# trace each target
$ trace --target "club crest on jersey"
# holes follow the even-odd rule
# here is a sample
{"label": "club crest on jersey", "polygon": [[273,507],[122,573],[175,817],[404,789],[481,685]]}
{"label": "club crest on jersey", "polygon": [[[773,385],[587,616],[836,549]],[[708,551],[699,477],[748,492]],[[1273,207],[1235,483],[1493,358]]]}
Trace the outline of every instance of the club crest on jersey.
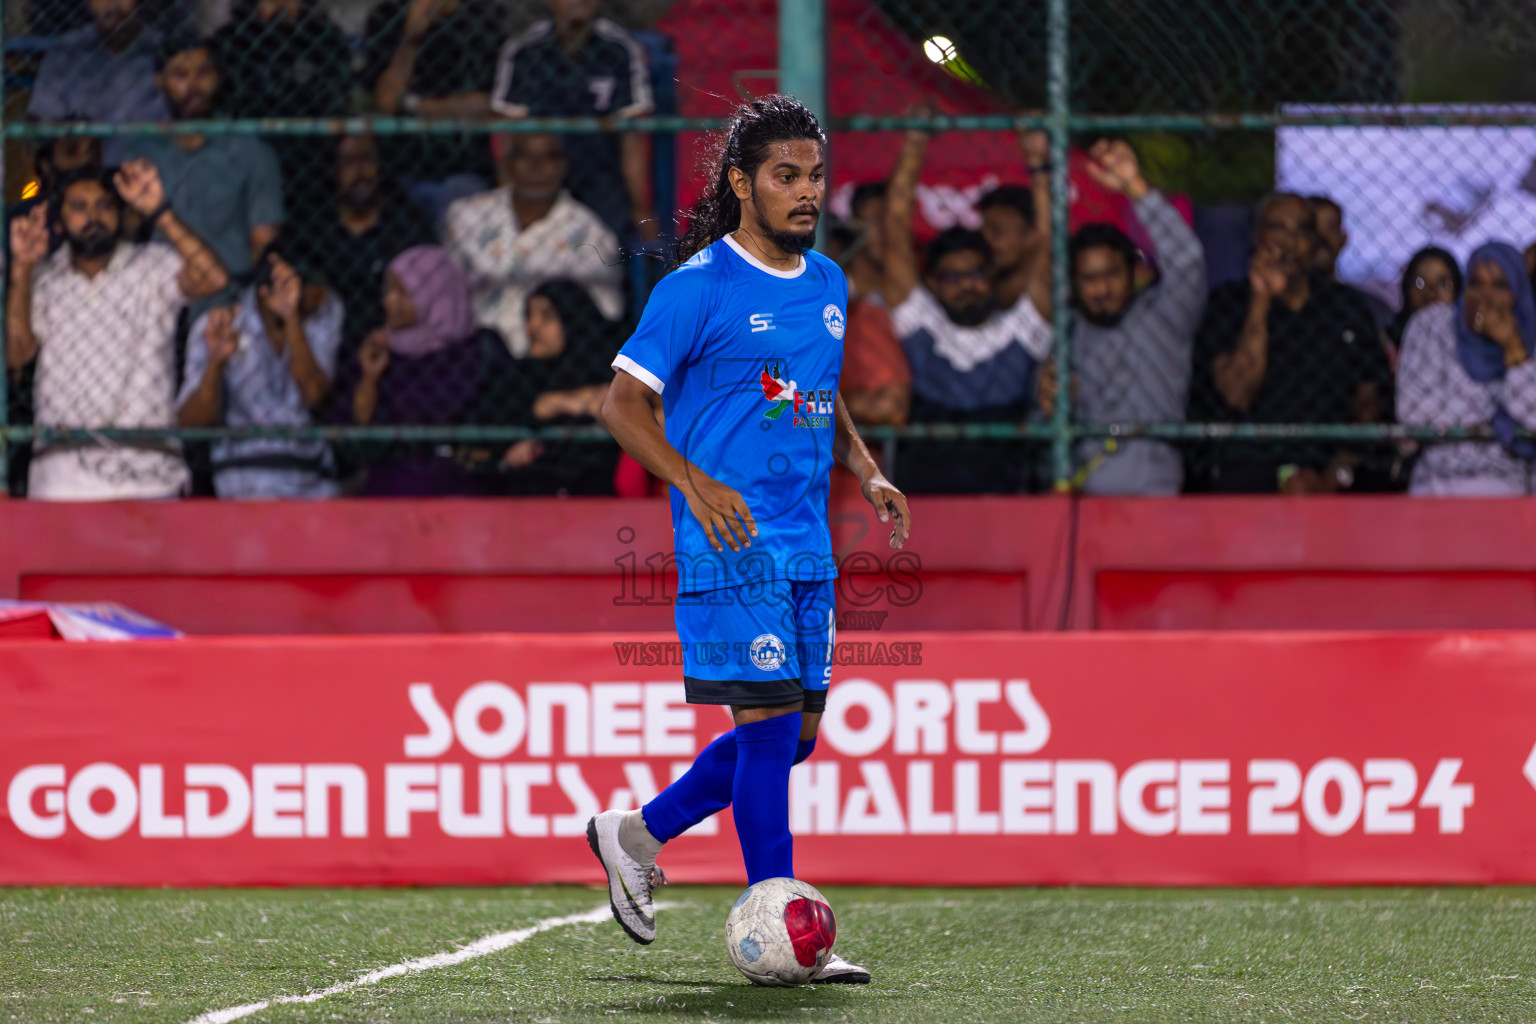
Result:
{"label": "club crest on jersey", "polygon": [[827,304],[823,311],[823,320],[827,330],[837,340],[841,341],[844,336],[846,324],[844,315],[836,304]]}
{"label": "club crest on jersey", "polygon": [[783,666],[785,662],[785,646],[782,640],[773,634],[762,634],[753,640],[750,646],[749,655],[755,667],[764,671],[773,671]]}
{"label": "club crest on jersey", "polygon": [[778,420],[786,409],[793,408],[792,426],[806,428],[830,427],[835,402],[835,389],[828,388],[801,390],[794,380],[786,380],[781,361],[773,361],[765,364],[760,376],[760,382],[765,399],[773,405],[763,414],[767,420]]}

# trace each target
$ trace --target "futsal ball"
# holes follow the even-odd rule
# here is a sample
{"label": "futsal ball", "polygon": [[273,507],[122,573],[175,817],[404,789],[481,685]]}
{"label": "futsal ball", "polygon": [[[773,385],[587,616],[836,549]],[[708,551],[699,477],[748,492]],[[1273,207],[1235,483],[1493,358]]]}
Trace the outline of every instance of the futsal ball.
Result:
{"label": "futsal ball", "polygon": [[836,930],[834,915],[825,897],[812,885],[792,878],[779,877],[763,880],[742,892],[731,908],[726,925],[728,953],[735,967],[752,982],[768,986],[795,986],[807,982],[825,966],[832,954]]}

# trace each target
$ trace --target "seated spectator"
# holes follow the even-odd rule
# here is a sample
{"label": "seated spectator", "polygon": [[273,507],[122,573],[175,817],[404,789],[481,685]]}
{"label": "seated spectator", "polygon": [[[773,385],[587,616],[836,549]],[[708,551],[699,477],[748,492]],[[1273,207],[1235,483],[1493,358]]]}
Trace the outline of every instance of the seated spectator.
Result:
{"label": "seated spectator", "polygon": [[[1069,253],[1074,308],[1072,355],[1076,382],[1074,418],[1087,423],[1161,423],[1182,421],[1187,403],[1192,346],[1207,296],[1202,243],[1170,202],[1144,181],[1135,152],[1123,141],[1100,141],[1089,150],[1088,172],[1100,185],[1126,196],[1155,246],[1160,275],[1139,295],[1134,287],[1137,247],[1121,229],[1104,223],[1084,226],[1071,239]],[[1085,472],[1084,492],[1095,495],[1177,495],[1182,487],[1183,459],[1172,446],[1155,440],[1131,439],[1122,441],[1110,453],[1102,440],[1080,441],[1076,455]]]}
{"label": "seated spectator", "polygon": [[[188,300],[213,295],[226,286],[227,276],[216,255],[165,206],[164,188],[152,164],[135,160],[111,177],[91,168],[64,175],[51,209],[39,208],[11,225],[12,262],[6,308],[7,365],[14,369],[38,358],[35,396],[37,425],[76,428],[171,427],[174,423],[174,331],[177,315]],[[95,500],[174,497],[183,491],[188,471],[173,444],[67,443],[36,445],[29,472],[29,495],[43,500]],[[136,245],[119,240],[123,202],[155,224],[171,245]],[[66,246],[48,257],[48,214],[62,229]]]}
{"label": "seated spectator", "polygon": [[[490,114],[490,92],[496,75],[496,42],[506,37],[506,12],[496,0],[386,0],[370,12],[366,32],[364,80],[373,91],[378,112],[388,115],[449,119],[484,117]],[[481,135],[468,134],[435,134],[393,136],[385,147],[386,164],[405,184],[409,196],[421,209],[436,232],[447,208],[454,200],[485,190],[494,172]]]}
{"label": "seated spectator", "polygon": [[[137,0],[87,0],[93,23],[65,34],[45,53],[32,88],[27,112],[29,117],[46,121],[77,120],[112,123],[165,121],[170,112],[155,80],[156,60],[162,36],[140,17]],[[117,163],[121,139],[112,139],[108,146],[109,163]]]}
{"label": "seated spectator", "polygon": [[[274,248],[259,265],[257,283],[245,290],[236,307],[220,306],[206,313],[191,327],[177,417],[180,426],[191,427],[310,426],[311,412],[329,391],[341,336],[343,310],[339,299],[322,287],[307,287],[298,273]],[[336,496],[335,463],[325,441],[272,438],[217,440],[211,449],[215,491],[220,498],[320,498]]]}
{"label": "seated spectator", "polygon": [[[956,227],[940,233],[928,247],[926,273],[919,279],[911,225],[916,186],[927,143],[927,133],[910,132],[887,192],[883,292],[912,371],[912,422],[1022,422],[1033,412],[1037,365],[1051,352],[1052,329],[1026,293],[1009,307],[999,309],[990,247],[979,233]],[[895,469],[904,491],[936,493],[1016,492],[1026,483],[1028,456],[1020,446],[993,442],[916,442],[902,447]]]}
{"label": "seated spectator", "polygon": [[[1197,422],[1218,421],[1269,424],[1370,423],[1383,419],[1383,389],[1389,378],[1388,363],[1372,316],[1357,294],[1312,274],[1317,236],[1312,206],[1301,196],[1279,193],[1267,197],[1257,208],[1253,255],[1247,280],[1231,282],[1212,291],[1196,342],[1189,419]],[[1219,492],[1310,493],[1346,491],[1353,487],[1360,454],[1315,442],[1223,442],[1217,451],[1207,486]]]}
{"label": "seated spectator", "polygon": [[[500,54],[492,98],[492,109],[508,118],[575,116],[607,118],[644,116],[654,110],[646,57],[640,45],[616,22],[596,16],[601,0],[545,0],[552,15],[506,43]],[[657,238],[661,230],[651,203],[647,171],[647,140],[641,133],[571,134],[564,138],[571,169],[570,188],[576,199],[596,212],[616,235],[626,236],[633,226],[644,240]]]}
{"label": "seated spectator", "polygon": [[567,164],[559,135],[520,133],[494,137],[504,186],[457,202],[448,211],[444,241],[470,279],[479,324],[499,330],[514,357],[526,356],[529,344],[525,321],[526,300],[534,287],[547,280],[568,279],[586,286],[605,315],[614,320],[623,312],[622,270],[617,239],[595,214],[562,190]]}
{"label": "seated spectator", "polygon": [[883,303],[883,297],[864,291],[871,282],[878,286],[882,276],[868,245],[869,232],[858,233],[848,225],[836,225],[829,233],[828,253],[844,268],[850,284],[839,391],[852,417],[860,425],[904,425],[910,409],[912,379],[908,363],[890,316]]}
{"label": "seated spectator", "polygon": [[[1337,265],[1339,258],[1350,237],[1344,227],[1344,212],[1339,204],[1330,197],[1319,195],[1308,197],[1317,222],[1318,242],[1315,257],[1316,271],[1327,280],[1339,284]],[[1369,309],[1379,329],[1385,330],[1393,319],[1393,312],[1390,306],[1377,295],[1346,285],[1340,285],[1359,296]]]}
{"label": "seated spectator", "polygon": [[[496,332],[477,327],[467,280],[445,248],[421,245],[396,255],[385,271],[385,325],[365,339],[342,416],[349,422],[363,425],[462,425],[499,423],[508,418],[504,400],[513,364]],[[371,461],[365,488],[366,494],[416,496],[490,494],[490,474],[475,471],[478,451],[467,446],[393,443]]]}
{"label": "seated spectator", "polygon": [[1410,259],[1404,269],[1400,284],[1401,305],[1386,333],[1392,347],[1389,353],[1395,360],[1400,352],[1403,337],[1409,320],[1420,310],[1433,303],[1455,303],[1461,298],[1463,281],[1460,267],[1452,254],[1441,248],[1431,246],[1420,249]]}
{"label": "seated spectator", "polygon": [[1531,457],[1536,456],[1536,445],[1513,437],[1516,428],[1536,428],[1536,300],[1519,250],[1503,243],[1486,243],[1469,258],[1466,291],[1457,303],[1438,301],[1424,306],[1410,318],[1404,336],[1398,376],[1399,418],[1404,424],[1444,427],[1491,426],[1498,443],[1458,441],[1426,444],[1411,476],[1410,494],[1434,496],[1501,496],[1530,494]]}
{"label": "seated spectator", "polygon": [[300,264],[312,270],[341,300],[346,313],[341,365],[351,365],[364,336],[383,323],[381,300],[385,268],[394,257],[407,249],[432,242],[432,235],[423,216],[391,180],[381,177],[378,142],[373,135],[346,135],[335,143],[334,198],[287,243]]}
{"label": "seated spectator", "polygon": [[[221,94],[223,111],[236,118],[341,116],[350,112],[351,72],[347,40],[332,20],[309,0],[236,0],[232,19],[210,41],[223,73]],[[294,219],[307,222],[317,209],[324,193],[323,178],[313,172],[328,156],[329,141],[321,137],[285,135],[271,138],[288,191],[288,207],[302,213]]]}
{"label": "seated spectator", "polygon": [[[236,135],[180,134],[136,137],[128,144],[129,157],[151,161],[158,170],[168,201],[180,221],[206,242],[232,276],[248,274],[256,257],[274,240],[284,219],[281,173],[273,150],[258,138]],[[210,45],[192,36],[172,36],[161,48],[156,79],[178,121],[210,117],[221,76]]]}
{"label": "seated spectator", "polygon": [[231,20],[208,41],[223,71],[221,96],[225,113],[237,118],[338,116],[349,112],[350,73],[346,38],[327,15],[313,6],[312,0],[237,0]]}
{"label": "seated spectator", "polygon": [[[600,312],[585,287],[575,282],[559,280],[542,283],[528,298],[527,325],[530,342],[528,356],[517,363],[506,398],[512,421],[531,428],[598,424],[598,413],[613,377],[611,363],[620,348],[617,327]],[[497,492],[509,494],[612,494],[619,449],[613,442],[578,441],[564,442],[527,439],[510,446],[501,459]]]}

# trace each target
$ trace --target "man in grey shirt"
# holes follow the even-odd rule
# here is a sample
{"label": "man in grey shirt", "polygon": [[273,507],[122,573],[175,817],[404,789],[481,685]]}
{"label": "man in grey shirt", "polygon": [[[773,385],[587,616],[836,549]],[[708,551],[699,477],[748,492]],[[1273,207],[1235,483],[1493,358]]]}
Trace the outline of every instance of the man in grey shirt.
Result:
{"label": "man in grey shirt", "polygon": [[64,34],[43,58],[29,99],[28,115],[46,121],[79,120],[116,123],[165,121],[169,112],[154,79],[154,62],[161,34],[141,22],[136,0],[86,0],[94,23]]}
{"label": "man in grey shirt", "polygon": [[[285,217],[281,174],[275,154],[265,142],[251,136],[184,134],[136,138],[127,146],[127,157],[148,159],[158,169],[170,206],[181,220],[213,249],[233,278],[250,272],[256,257],[274,240]],[[172,36],[161,47],[156,78],[178,120],[210,118],[221,77],[209,44],[192,36]],[[193,311],[200,314],[206,303]]]}
{"label": "man in grey shirt", "polygon": [[[1127,196],[1155,246],[1159,275],[1140,295],[1136,291],[1137,248],[1119,228],[1103,224],[1085,225],[1069,243],[1074,311],[1072,359],[1076,381],[1075,418],[1081,422],[1162,423],[1183,421],[1190,378],[1193,340],[1203,312],[1207,289],[1202,245],[1176,209],[1142,177],[1136,155],[1124,141],[1101,141],[1089,150],[1088,172],[1100,183]],[[1101,440],[1081,441],[1076,452],[1086,493],[1094,495],[1173,495],[1179,493],[1184,476],[1178,451],[1164,442],[1141,439],[1120,441],[1109,450]]]}

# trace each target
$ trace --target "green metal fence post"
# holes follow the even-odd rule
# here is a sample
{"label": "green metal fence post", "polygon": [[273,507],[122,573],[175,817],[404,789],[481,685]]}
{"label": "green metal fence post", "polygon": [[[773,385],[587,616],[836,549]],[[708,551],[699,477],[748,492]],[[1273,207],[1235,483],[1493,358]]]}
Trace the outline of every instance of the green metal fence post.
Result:
{"label": "green metal fence post", "polygon": [[[779,0],[779,63],[778,90],[791,95],[813,112],[825,127],[828,123],[827,92],[827,35],[826,0]],[[824,244],[825,229],[818,227],[818,249]],[[832,159],[829,151],[826,159],[829,182]]]}
{"label": "green metal fence post", "polygon": [[[10,224],[6,218],[0,217],[0,233],[4,233],[4,270],[0,274],[0,353],[5,353],[5,377],[0,388],[0,499],[9,494],[9,456],[6,432],[9,414],[8,401],[10,373],[7,336],[5,331],[4,314],[7,298],[7,288],[12,259],[9,247]],[[4,13],[0,10],[0,209],[4,209],[5,163],[5,82],[6,62],[4,56],[5,22]]]}
{"label": "green metal fence post", "polygon": [[1072,473],[1071,377],[1069,299],[1069,286],[1067,261],[1070,193],[1068,135],[1070,112],[1068,58],[1069,34],[1068,0],[1050,0],[1048,12],[1048,126],[1053,172],[1051,178],[1052,298],[1056,369],[1058,384],[1053,419],[1053,463],[1056,491],[1070,490]]}

